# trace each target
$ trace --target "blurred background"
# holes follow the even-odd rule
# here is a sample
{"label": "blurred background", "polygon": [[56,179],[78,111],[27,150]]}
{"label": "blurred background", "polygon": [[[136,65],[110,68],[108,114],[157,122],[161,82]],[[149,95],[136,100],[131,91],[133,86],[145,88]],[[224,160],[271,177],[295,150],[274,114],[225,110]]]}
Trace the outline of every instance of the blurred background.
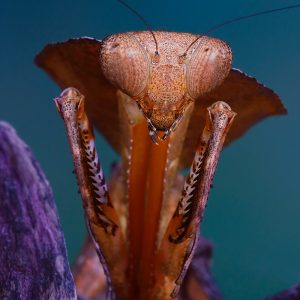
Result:
{"label": "blurred background", "polygon": [[[300,220],[299,216],[300,208],[299,174],[300,170],[300,97],[299,93],[300,79],[299,73],[300,65],[300,8],[250,19],[221,28],[211,34],[228,42],[232,48],[234,57],[233,66],[253,76],[278,93],[289,112],[288,116],[267,119],[253,128],[242,138],[224,150],[218,167],[204,220],[202,233],[215,244],[213,270],[218,283],[226,299],[257,299],[292,285],[300,280]],[[62,120],[56,111],[52,99],[60,93],[60,89],[33,63],[34,56],[48,43],[66,40],[70,38],[88,36],[100,39],[110,34],[132,30],[145,30],[144,24],[116,1],[38,1],[28,0],[24,1],[0,1],[0,86],[1,100],[0,119],[10,122],[17,130],[20,136],[29,144],[44,170],[53,188],[61,221],[65,234],[70,261],[74,260],[86,234],[80,198],[77,190],[69,148]],[[225,1],[167,0],[136,1],[128,0],[129,4],[138,10],[151,25],[154,30],[164,30],[202,33],[214,25],[237,16],[295,3],[285,0],[246,1],[230,0]],[[97,144],[105,171],[108,177],[111,163],[119,157],[98,134]]]}

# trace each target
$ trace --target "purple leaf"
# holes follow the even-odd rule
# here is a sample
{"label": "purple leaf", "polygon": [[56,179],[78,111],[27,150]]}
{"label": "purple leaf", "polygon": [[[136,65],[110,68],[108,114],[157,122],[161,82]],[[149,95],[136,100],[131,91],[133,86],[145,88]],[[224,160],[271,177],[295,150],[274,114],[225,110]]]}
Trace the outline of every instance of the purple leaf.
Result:
{"label": "purple leaf", "polygon": [[76,293],[71,273],[68,264],[64,238],[61,227],[59,222],[52,192],[48,182],[38,163],[37,163],[27,145],[19,139],[14,129],[4,122],[0,122],[0,244],[0,299],[6,300],[29,299],[33,300],[48,299],[76,299]]}
{"label": "purple leaf", "polygon": [[297,285],[292,287],[284,291],[274,295],[275,296],[270,296],[263,299],[265,300],[299,300],[300,298],[300,284]]}
{"label": "purple leaf", "polygon": [[183,281],[180,294],[180,300],[196,300],[200,299],[219,300],[223,300],[223,297],[218,289],[211,272],[211,263],[213,248],[212,244],[208,241],[203,238],[200,238],[192,261],[190,265],[186,275]]}

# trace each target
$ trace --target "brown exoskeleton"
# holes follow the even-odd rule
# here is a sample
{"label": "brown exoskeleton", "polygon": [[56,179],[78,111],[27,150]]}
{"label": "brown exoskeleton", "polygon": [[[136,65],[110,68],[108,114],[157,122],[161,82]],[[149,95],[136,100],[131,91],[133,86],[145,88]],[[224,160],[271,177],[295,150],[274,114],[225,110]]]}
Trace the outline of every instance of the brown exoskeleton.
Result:
{"label": "brown exoskeleton", "polygon": [[[205,36],[199,38],[193,34],[169,32],[154,32],[160,50],[156,52],[156,45],[148,32],[133,32],[110,36],[103,41],[100,54],[100,64],[104,75],[110,82],[137,102],[148,122],[150,135],[155,142],[154,134],[160,131],[164,132],[164,139],[172,132],[182,116],[189,103],[194,101],[220,84],[227,76],[230,70],[232,58],[231,50],[227,44],[223,41]],[[191,48],[189,46],[197,39]]]}
{"label": "brown exoskeleton", "polygon": [[[276,94],[239,71],[231,68],[231,50],[226,43],[218,39],[186,33],[144,31],[118,34],[108,37],[102,41],[85,38],[47,46],[37,58],[37,63],[42,67],[64,88],[74,86],[63,91],[56,101],[57,108],[65,121],[88,226],[107,278],[110,298],[115,294],[117,299],[168,299],[176,297],[194,252],[198,236],[198,227],[206,206],[208,194],[220,152],[228,134],[227,142],[239,137],[253,124],[265,117],[286,112]],[[100,129],[122,156],[122,161],[109,187],[106,186],[95,148],[91,122]],[[179,168],[189,166],[193,160],[189,174],[184,181],[179,173]]]}

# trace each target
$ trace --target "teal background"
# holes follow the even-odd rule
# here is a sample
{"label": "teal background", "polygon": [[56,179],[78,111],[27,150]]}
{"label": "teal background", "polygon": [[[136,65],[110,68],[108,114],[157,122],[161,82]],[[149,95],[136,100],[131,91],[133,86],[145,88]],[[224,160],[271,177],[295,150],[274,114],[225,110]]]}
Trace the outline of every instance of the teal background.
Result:
{"label": "teal background", "polygon": [[[299,188],[300,158],[299,126],[300,118],[299,72],[300,66],[300,9],[260,17],[223,27],[211,35],[227,41],[233,49],[234,59],[233,65],[251,75],[278,92],[289,112],[289,116],[266,119],[222,153],[203,226],[203,234],[215,243],[215,253],[213,267],[216,279],[226,299],[257,299],[294,284],[300,279],[300,241],[299,237],[300,221],[300,195]],[[83,240],[85,233],[81,204],[72,170],[72,162],[62,121],[56,111],[52,99],[60,93],[59,88],[40,70],[33,63],[34,56],[49,42],[63,41],[73,37],[89,36],[99,38],[115,33],[131,30],[145,30],[143,24],[131,13],[115,1],[36,1],[0,1],[0,95],[1,99],[0,118],[13,124],[22,138],[30,145],[46,173],[53,188],[66,238],[70,260],[73,260]],[[295,3],[286,0],[244,1],[173,1],[131,1],[130,2],[147,20],[154,29],[202,33],[219,22],[244,14]],[[98,149],[107,175],[111,162],[118,157],[102,138],[98,136]]]}

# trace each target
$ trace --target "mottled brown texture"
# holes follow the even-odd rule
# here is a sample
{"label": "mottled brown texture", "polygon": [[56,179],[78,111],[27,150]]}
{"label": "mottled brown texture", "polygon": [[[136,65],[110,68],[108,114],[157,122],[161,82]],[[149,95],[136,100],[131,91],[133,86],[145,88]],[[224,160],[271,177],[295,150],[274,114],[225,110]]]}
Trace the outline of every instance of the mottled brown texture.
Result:
{"label": "mottled brown texture", "polygon": [[204,36],[198,39],[196,35],[186,33],[166,32],[159,31],[155,32],[158,48],[158,53],[153,39],[149,36],[150,32],[131,32],[112,35],[103,41],[100,53],[100,64],[104,75],[116,88],[121,90],[137,101],[153,127],[157,130],[168,131],[188,106],[189,102],[209,91],[222,82],[230,70],[232,57],[230,49],[226,43],[220,40]]}
{"label": "mottled brown texture", "polygon": [[195,49],[191,56],[190,60],[187,63],[187,92],[193,99],[197,99],[221,84],[230,72],[232,60],[232,53],[230,47],[225,42],[217,39],[204,36],[199,38],[193,46]]}
{"label": "mottled brown texture", "polygon": [[139,95],[144,89],[147,83],[150,71],[150,62],[148,59],[146,51],[140,44],[136,38],[133,38],[131,34],[116,34],[118,35],[113,35],[107,38],[103,41],[99,57],[103,73],[108,80],[115,86],[131,97]]}
{"label": "mottled brown texture", "polygon": [[[104,76],[100,67],[99,57],[101,46],[101,41],[87,38],[68,40],[67,42],[49,45],[36,57],[36,63],[42,68],[63,88],[73,86],[79,89],[86,97],[88,117],[116,150],[120,153],[120,132],[116,89]],[[184,167],[190,166],[196,146],[196,141],[204,125],[205,109],[214,102],[221,100],[226,101],[238,115],[235,124],[228,135],[227,144],[243,135],[249,128],[259,121],[271,115],[285,114],[287,112],[282,105],[278,96],[272,91],[259,83],[254,79],[237,70],[231,70],[228,76],[221,85],[206,95],[195,101],[195,108],[187,134],[180,165]],[[178,40],[177,44],[181,44],[181,49],[185,49],[195,36],[191,34],[186,34],[186,40]],[[149,32],[144,34],[146,47],[154,47],[154,42]],[[170,42],[161,42],[159,49],[170,47]],[[169,57],[173,57],[174,50],[171,46]],[[161,36],[157,32],[158,40]]]}

